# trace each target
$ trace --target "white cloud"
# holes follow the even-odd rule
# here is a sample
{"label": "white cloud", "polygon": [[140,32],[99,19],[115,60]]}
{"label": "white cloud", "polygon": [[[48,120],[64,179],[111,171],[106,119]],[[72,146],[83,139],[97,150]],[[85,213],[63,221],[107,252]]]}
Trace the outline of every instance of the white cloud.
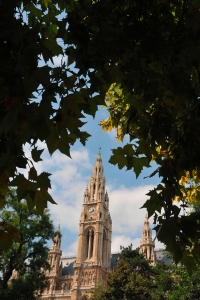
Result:
{"label": "white cloud", "polygon": [[126,247],[132,244],[134,249],[138,248],[140,244],[140,240],[142,239],[138,238],[133,239],[129,236],[121,235],[116,235],[118,236],[113,236],[111,248],[111,252],[113,253],[117,253],[120,252],[120,246]]}
{"label": "white cloud", "polygon": [[116,140],[117,138],[117,133],[115,129],[111,130],[113,131],[106,131],[106,132],[109,136],[111,139]]}
{"label": "white cloud", "polygon": [[69,247],[63,251],[62,250],[62,255],[63,257],[70,256],[76,256],[77,252],[78,242],[78,238],[76,241],[69,245]]}
{"label": "white cloud", "polygon": [[68,58],[65,54],[65,56],[59,55],[58,56],[54,56],[53,59],[54,65],[56,66],[60,66],[61,64],[61,63],[65,62],[67,65]]}
{"label": "white cloud", "polygon": [[146,197],[147,192],[154,187],[150,185],[146,185],[148,186],[143,186],[131,188],[127,188],[123,186],[117,189],[109,191],[110,205],[110,209],[111,215],[113,222],[113,231],[119,234],[125,233],[133,236],[139,233],[139,229],[143,226],[143,222],[146,211],[140,208],[144,203],[147,199],[147,195]]}
{"label": "white cloud", "polygon": [[50,158],[45,158],[45,161],[42,162],[40,168],[44,170],[52,171],[53,175],[51,177],[53,184],[53,188],[51,194],[58,205],[49,205],[50,210],[54,223],[58,223],[60,219],[60,221],[62,228],[66,228],[73,232],[78,232],[79,217],[80,217],[83,194],[89,180],[89,176],[86,176],[85,174],[87,170],[91,170],[92,166],[89,160],[89,155],[87,150],[83,149],[82,151],[71,151],[72,160],[68,157],[57,152]]}
{"label": "white cloud", "polygon": [[156,239],[155,242],[155,249],[164,249],[165,247],[165,245]]}

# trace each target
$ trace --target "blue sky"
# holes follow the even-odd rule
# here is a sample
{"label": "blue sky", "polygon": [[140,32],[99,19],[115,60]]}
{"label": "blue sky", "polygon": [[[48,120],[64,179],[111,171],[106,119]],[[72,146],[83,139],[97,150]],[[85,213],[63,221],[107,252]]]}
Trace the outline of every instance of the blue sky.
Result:
{"label": "blue sky", "polygon": [[[71,149],[71,153],[72,159],[69,158],[57,151],[50,157],[44,144],[38,144],[39,148],[45,148],[42,157],[43,161],[36,164],[36,169],[40,172],[45,171],[52,174],[51,179],[52,188],[50,192],[52,196],[58,205],[49,204],[49,207],[55,228],[60,222],[62,235],[62,250],[64,256],[71,255],[76,255],[79,220],[82,206],[83,196],[86,187],[89,182],[98,152],[99,147],[101,147],[101,152],[104,168],[104,174],[106,178],[106,186],[110,201],[110,211],[113,224],[112,247],[112,252],[118,252],[121,246],[127,246],[132,243],[135,248],[139,246],[141,238],[143,223],[146,211],[140,208],[148,198],[145,194],[157,184],[159,180],[158,177],[147,179],[142,179],[151,173],[153,168],[146,168],[137,180],[133,171],[119,170],[117,166],[114,166],[108,163],[109,158],[111,154],[111,149],[122,145],[116,142],[116,134],[114,131],[104,133],[98,123],[107,115],[106,110],[100,107],[95,118],[87,117],[87,124],[82,128],[92,134],[84,148],[78,141]],[[160,244],[156,241],[156,248],[161,248]]]}

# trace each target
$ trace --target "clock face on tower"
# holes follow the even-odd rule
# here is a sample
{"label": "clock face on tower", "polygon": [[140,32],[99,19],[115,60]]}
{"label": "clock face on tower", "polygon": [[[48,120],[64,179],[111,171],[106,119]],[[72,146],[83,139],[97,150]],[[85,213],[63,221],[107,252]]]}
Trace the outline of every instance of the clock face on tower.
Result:
{"label": "clock face on tower", "polygon": [[92,214],[95,212],[95,207],[89,207],[88,211],[91,215]]}

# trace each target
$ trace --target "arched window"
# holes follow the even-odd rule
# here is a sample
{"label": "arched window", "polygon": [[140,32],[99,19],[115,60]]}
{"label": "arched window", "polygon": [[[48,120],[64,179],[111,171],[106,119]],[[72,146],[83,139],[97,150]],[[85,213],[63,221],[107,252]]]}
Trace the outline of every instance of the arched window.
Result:
{"label": "arched window", "polygon": [[92,257],[93,257],[94,247],[94,230],[92,229],[88,229],[86,235],[86,258],[89,259]]}

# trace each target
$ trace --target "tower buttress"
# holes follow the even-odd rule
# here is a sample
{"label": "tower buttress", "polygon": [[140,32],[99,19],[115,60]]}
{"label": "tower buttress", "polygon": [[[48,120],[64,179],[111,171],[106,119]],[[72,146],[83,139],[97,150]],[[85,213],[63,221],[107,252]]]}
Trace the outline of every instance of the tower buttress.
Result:
{"label": "tower buttress", "polygon": [[61,236],[60,225],[59,225],[57,230],[56,230],[54,238],[52,242],[52,245],[50,249],[48,254],[49,256],[49,263],[51,267],[51,269],[49,273],[47,274],[50,279],[49,293],[51,293],[55,291],[58,286],[62,270],[61,264],[62,266],[61,260],[62,252],[60,246],[61,248]]}
{"label": "tower buttress", "polygon": [[144,257],[149,260],[150,260],[152,265],[155,265],[156,261],[155,260],[155,251],[154,253],[155,244],[153,240],[152,239],[152,231],[150,227],[149,226],[149,221],[147,217],[147,215],[144,220],[144,226],[142,232],[142,239],[140,242],[140,252],[143,253]]}

